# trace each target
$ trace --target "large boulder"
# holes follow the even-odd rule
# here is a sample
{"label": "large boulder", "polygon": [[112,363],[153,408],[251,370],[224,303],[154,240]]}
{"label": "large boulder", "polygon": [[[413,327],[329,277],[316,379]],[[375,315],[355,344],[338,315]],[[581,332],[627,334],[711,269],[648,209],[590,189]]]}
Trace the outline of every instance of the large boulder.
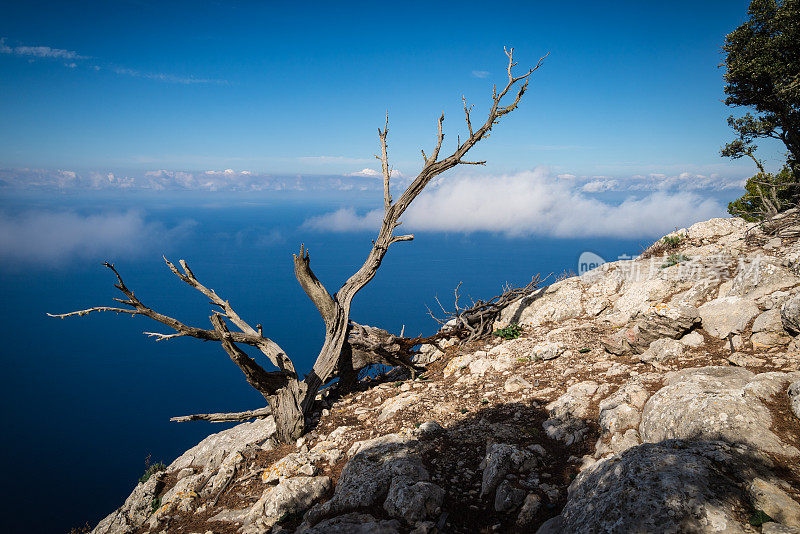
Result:
{"label": "large boulder", "polygon": [[665,386],[654,394],[645,405],[639,430],[643,442],[658,442],[668,439],[720,440],[731,443],[743,443],[758,450],[788,456],[800,456],[800,451],[784,442],[772,431],[772,415],[756,392],[747,387],[754,377],[753,373],[738,367],[703,367],[668,373]]}
{"label": "large boulder", "polygon": [[752,477],[752,472],[769,461],[749,449],[716,442],[691,442],[679,440],[669,440],[659,443],[651,443],[633,447],[619,455],[597,463],[581,472],[570,487],[568,501],[560,517],[538,532],[570,532],[593,533],[605,532],[714,533],[740,533],[749,532],[738,522],[734,509],[750,509],[750,498],[741,483]]}
{"label": "large boulder", "polygon": [[330,477],[310,477],[302,476],[284,480],[277,485],[266,489],[259,500],[252,507],[247,514],[242,534],[255,534],[267,531],[287,515],[303,513],[328,492],[332,484]]}
{"label": "large boulder", "polygon": [[754,301],[734,296],[715,299],[704,304],[698,308],[703,328],[712,336],[723,339],[732,333],[739,333],[744,330],[752,319],[759,315],[760,311]]}
{"label": "large boulder", "polygon": [[631,352],[642,354],[657,340],[666,338],[671,339],[679,339],[692,329],[699,321],[698,309],[693,306],[681,304],[663,304],[649,307],[646,311],[635,313],[627,326],[618,330],[610,336],[599,339],[607,351],[616,354],[626,354]]}
{"label": "large boulder", "polygon": [[351,457],[343,469],[331,499],[310,509],[304,519],[309,527],[329,517],[381,505],[392,515],[400,518],[425,516],[441,504],[442,495],[433,484],[417,485],[418,482],[428,482],[429,474],[418,455],[414,452],[417,442],[399,434],[390,434],[354,444],[348,453]]}

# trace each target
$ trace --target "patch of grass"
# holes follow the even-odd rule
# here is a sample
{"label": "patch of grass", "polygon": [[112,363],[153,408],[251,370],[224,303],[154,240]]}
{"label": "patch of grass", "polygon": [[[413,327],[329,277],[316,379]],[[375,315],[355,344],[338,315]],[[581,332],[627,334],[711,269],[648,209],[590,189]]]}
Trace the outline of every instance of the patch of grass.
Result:
{"label": "patch of grass", "polygon": [[154,513],[160,508],[161,504],[161,499],[159,496],[158,498],[154,498],[151,502],[151,513]]}
{"label": "patch of grass", "polygon": [[400,387],[403,383],[402,381],[398,381],[398,382],[393,383],[393,387]]}
{"label": "patch of grass", "polygon": [[468,409],[464,408],[461,408],[460,411],[460,413],[464,414],[468,412]]}
{"label": "patch of grass", "polygon": [[774,521],[771,517],[762,510],[755,510],[749,519],[749,523],[753,526],[761,526],[765,523]]}
{"label": "patch of grass", "polygon": [[592,350],[589,348],[583,348],[578,350],[579,353],[584,354],[589,352]]}
{"label": "patch of grass", "polygon": [[668,250],[677,248],[683,240],[683,236],[679,235],[675,235],[673,236],[666,236],[662,238],[662,242],[664,246],[664,248]]}
{"label": "patch of grass", "polygon": [[515,323],[504,328],[496,330],[493,334],[504,339],[510,340],[518,338],[522,333],[522,327]]}
{"label": "patch of grass", "polygon": [[149,454],[144,462],[146,467],[145,471],[139,480],[140,483],[144,483],[154,474],[165,470],[167,466],[161,461],[151,464],[151,457]]}
{"label": "patch of grass", "polygon": [[481,399],[481,404],[489,404],[489,400],[484,398],[485,399]]}
{"label": "patch of grass", "polygon": [[671,254],[665,259],[665,263],[661,265],[661,269],[667,268],[675,265],[682,262],[690,260],[691,258],[683,254]]}

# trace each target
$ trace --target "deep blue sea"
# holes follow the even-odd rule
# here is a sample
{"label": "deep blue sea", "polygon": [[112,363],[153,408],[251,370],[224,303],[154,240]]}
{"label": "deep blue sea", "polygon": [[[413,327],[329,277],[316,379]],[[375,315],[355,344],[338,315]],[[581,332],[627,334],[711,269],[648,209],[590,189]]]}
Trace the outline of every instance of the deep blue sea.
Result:
{"label": "deep blue sea", "polygon": [[[141,334],[145,330],[168,331],[144,318],[102,314],[59,320],[44,315],[100,305],[114,305],[114,275],[99,264],[106,259],[115,263],[128,285],[146,305],[186,322],[207,328],[210,308],[205,298],[175,278],[161,261],[161,253],[174,260],[186,259],[199,279],[229,301],[246,321],[264,324],[264,332],[286,350],[301,372],[309,370],[324,336],[318,313],[293,278],[291,256],[303,242],[311,251],[312,268],[332,293],[361,264],[371,245],[372,232],[328,233],[302,228],[303,220],[345,206],[375,207],[375,195],[201,194],[87,193],[68,195],[52,193],[2,195],[2,209],[7,221],[32,213],[66,212],[82,215],[135,212],[146,224],[147,240],[126,251],[125,247],[86,247],[80,254],[44,261],[22,257],[7,257],[0,268],[0,322],[3,330],[1,388],[2,400],[2,469],[0,532],[65,532],[88,521],[92,525],[121,504],[145,469],[145,458],[168,463],[205,436],[226,427],[208,423],[169,423],[169,417],[189,413],[244,410],[263,406],[263,398],[251,389],[219,345],[181,338],[157,343]],[[450,304],[454,287],[461,281],[463,294],[483,299],[500,293],[502,283],[526,284],[533,275],[576,271],[579,253],[590,250],[611,261],[623,254],[637,254],[658,235],[629,239],[557,239],[535,236],[516,238],[486,233],[419,233],[414,242],[393,244],[376,278],[356,298],[351,317],[360,322],[411,335],[433,333],[437,326],[427,315],[426,305],[435,306],[434,296]],[[55,246],[46,233],[64,229],[44,227],[27,245]]]}

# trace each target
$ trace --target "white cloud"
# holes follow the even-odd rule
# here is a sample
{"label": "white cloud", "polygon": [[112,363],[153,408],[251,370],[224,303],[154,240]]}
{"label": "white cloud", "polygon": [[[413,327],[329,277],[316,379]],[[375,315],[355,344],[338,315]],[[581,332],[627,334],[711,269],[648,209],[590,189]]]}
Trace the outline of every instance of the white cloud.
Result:
{"label": "white cloud", "polygon": [[341,208],[339,210],[318,216],[312,217],[305,221],[301,227],[320,231],[335,232],[343,232],[369,230],[377,229],[384,212],[378,209],[370,211],[363,215],[357,214],[354,208]]}
{"label": "white cloud", "polygon": [[487,78],[490,74],[490,72],[489,71],[477,70],[473,70],[472,72],[472,76],[481,79]]}
{"label": "white cloud", "polygon": [[372,177],[376,177],[381,176],[381,173],[373,169],[365,168],[360,171],[355,172],[347,174],[347,176],[355,176]]}
{"label": "white cloud", "polygon": [[[667,193],[657,192],[641,197],[632,197],[620,203],[607,203],[586,195],[570,186],[567,182],[554,180],[542,169],[501,176],[465,176],[446,179],[417,198],[403,218],[405,228],[412,230],[466,232],[482,231],[499,232],[511,236],[536,234],[563,237],[609,236],[622,237],[652,236],[667,233],[672,229],[724,214],[724,208],[716,201],[688,192]],[[307,220],[304,226],[323,231],[375,230],[382,215],[382,210],[374,210],[360,215],[353,208],[340,210]]]}
{"label": "white cloud", "polygon": [[[382,177],[382,171],[375,170],[370,168],[365,168],[360,171],[349,173],[344,176],[348,176],[375,177]],[[395,178],[401,178],[405,176],[403,173],[393,168],[390,172],[390,177]]]}
{"label": "white cloud", "polygon": [[173,228],[165,228],[162,224],[146,221],[142,214],[135,211],[89,215],[67,212],[30,211],[18,215],[0,214],[0,263],[10,266],[25,264],[50,267],[78,259],[111,261],[122,256],[134,256],[151,249],[156,245],[162,245],[173,239],[183,237],[196,223],[188,220]]}
{"label": "white cloud", "polygon": [[[47,58],[71,60],[82,59],[87,59],[87,56],[80,56],[77,52],[68,50],[53,48],[46,46],[19,46],[13,47],[6,45],[6,38],[0,38],[0,53],[26,57],[41,58]],[[66,64],[66,66],[74,66],[74,64]]]}
{"label": "white cloud", "polygon": [[180,76],[171,74],[142,72],[138,70],[122,67],[113,67],[112,71],[119,75],[141,78],[169,83],[173,83],[186,85],[201,84],[206,84],[227,85],[229,82],[223,79],[199,78],[192,76]]}
{"label": "white cloud", "polygon": [[593,193],[614,190],[618,188],[620,184],[618,180],[611,179],[607,179],[607,177],[594,177],[599,179],[588,182],[581,187],[582,192]]}
{"label": "white cloud", "polygon": [[567,173],[565,174],[561,174],[557,175],[558,178],[563,179],[575,179],[576,177],[576,175]]}

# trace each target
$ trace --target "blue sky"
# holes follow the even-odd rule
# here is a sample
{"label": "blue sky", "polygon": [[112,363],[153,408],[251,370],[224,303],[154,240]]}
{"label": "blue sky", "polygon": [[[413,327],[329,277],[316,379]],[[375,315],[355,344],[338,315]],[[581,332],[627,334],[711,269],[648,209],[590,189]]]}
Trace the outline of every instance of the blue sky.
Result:
{"label": "blue sky", "polygon": [[[376,129],[390,111],[390,155],[396,169],[408,176],[420,168],[419,148],[433,146],[436,115],[445,111],[446,143],[465,131],[460,107],[462,93],[476,108],[476,117],[485,111],[493,82],[504,81],[504,45],[514,46],[521,67],[532,65],[546,52],[552,53],[536,74],[523,106],[496,128],[492,137],[476,149],[476,157],[490,160],[485,172],[517,172],[545,166],[553,173],[621,180],[635,176],[692,174],[738,180],[753,173],[746,161],[732,162],[719,158],[718,149],[730,136],[725,120],[720,47],[725,35],[744,20],[746,1],[667,2],[513,2],[487,7],[486,3],[294,3],[225,1],[153,2],[131,0],[114,2],[51,3],[45,2],[6,3],[0,25],[0,169],[59,169],[137,174],[162,169],[170,171],[244,170],[256,173],[345,174],[375,167]],[[779,151],[763,151],[777,165]]]}

